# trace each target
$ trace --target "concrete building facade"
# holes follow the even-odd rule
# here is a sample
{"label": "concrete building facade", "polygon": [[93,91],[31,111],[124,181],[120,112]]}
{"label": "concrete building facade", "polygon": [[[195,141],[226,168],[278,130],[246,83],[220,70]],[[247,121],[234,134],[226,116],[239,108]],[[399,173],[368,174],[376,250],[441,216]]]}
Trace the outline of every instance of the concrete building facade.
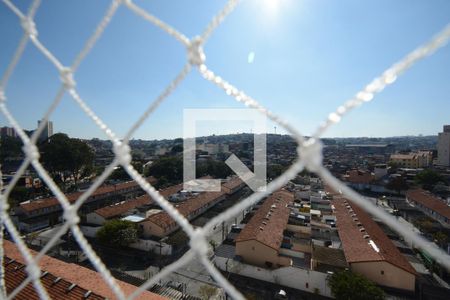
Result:
{"label": "concrete building facade", "polygon": [[[42,141],[49,140],[47,139],[53,135],[53,122],[51,121],[47,121],[44,127],[44,129],[39,137],[39,141]],[[43,121],[44,120],[38,120],[38,128]]]}
{"label": "concrete building facade", "polygon": [[443,130],[443,132],[439,133],[438,136],[437,150],[438,152],[437,164],[441,166],[445,166],[449,167],[450,165],[450,125],[444,125]]}

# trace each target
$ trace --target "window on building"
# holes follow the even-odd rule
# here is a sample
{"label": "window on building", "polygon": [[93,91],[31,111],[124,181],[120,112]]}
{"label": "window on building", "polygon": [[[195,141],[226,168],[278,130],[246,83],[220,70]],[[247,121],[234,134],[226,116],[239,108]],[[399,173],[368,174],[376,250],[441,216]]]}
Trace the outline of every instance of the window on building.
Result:
{"label": "window on building", "polygon": [[309,288],[309,283],[307,281],[305,284],[306,289],[307,288]]}
{"label": "window on building", "polygon": [[381,270],[380,274],[381,272],[381,275],[384,275],[384,270]]}

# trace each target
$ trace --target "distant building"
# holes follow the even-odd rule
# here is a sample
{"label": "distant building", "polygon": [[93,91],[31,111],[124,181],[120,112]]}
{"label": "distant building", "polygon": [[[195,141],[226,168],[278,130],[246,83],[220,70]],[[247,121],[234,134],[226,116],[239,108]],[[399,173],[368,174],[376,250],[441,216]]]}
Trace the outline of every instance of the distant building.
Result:
{"label": "distant building", "polygon": [[17,137],[17,134],[14,128],[10,127],[1,127],[0,130],[0,136],[3,137],[7,136],[10,137]]}
{"label": "distant building", "polygon": [[438,141],[437,145],[438,155],[437,164],[443,166],[450,166],[450,125],[444,125],[443,130],[443,132],[439,133],[438,136]]}
{"label": "distant building", "polygon": [[395,164],[403,168],[423,168],[431,166],[432,162],[432,151],[420,151],[416,152],[412,152],[407,154],[392,154],[390,157],[390,162]]}
{"label": "distant building", "polygon": [[[41,142],[46,140],[53,135],[53,124],[51,121],[47,121],[41,134],[39,137],[39,141]],[[38,120],[38,128],[43,121],[44,120]]]}
{"label": "distant building", "polygon": [[384,155],[388,154],[393,153],[394,149],[394,146],[390,144],[347,144],[345,145],[346,149],[351,149],[362,155]]}
{"label": "distant building", "polygon": [[202,144],[197,144],[196,147],[197,150],[201,150],[207,152],[208,152],[208,154],[214,155],[220,153],[228,153],[229,151],[229,146],[226,144],[219,144],[221,143],[215,144],[209,143],[206,143]]}

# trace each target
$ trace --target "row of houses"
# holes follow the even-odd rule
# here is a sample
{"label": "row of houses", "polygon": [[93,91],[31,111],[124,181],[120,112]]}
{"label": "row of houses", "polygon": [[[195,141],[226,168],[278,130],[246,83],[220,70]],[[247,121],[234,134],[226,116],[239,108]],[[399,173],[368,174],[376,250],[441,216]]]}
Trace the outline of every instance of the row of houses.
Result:
{"label": "row of houses", "polygon": [[[289,191],[285,188],[272,194],[263,201],[248,221],[239,226],[240,233],[226,244],[220,246],[216,254],[224,264],[223,270],[228,271],[235,269],[241,272],[248,269],[256,274],[247,273],[251,277],[271,281],[271,277],[277,278],[276,283],[311,292],[317,288],[324,296],[330,293],[329,289],[321,284],[322,279],[332,273],[340,270],[349,269],[364,276],[379,285],[412,294],[415,290],[415,286],[417,272],[411,264],[368,213],[342,196],[327,187],[323,190],[314,191],[303,188],[291,187]],[[305,281],[292,284],[290,277],[295,276]],[[258,267],[253,270],[250,266]]]}
{"label": "row of houses", "polygon": [[[59,200],[55,197],[29,200],[21,203],[12,212],[20,230],[27,232],[31,232],[63,222],[63,210]],[[91,212],[99,208],[128,199],[134,198],[144,193],[140,186],[134,181],[129,181],[116,184],[108,185],[102,185],[85,200],[79,211],[82,217]],[[83,195],[84,191],[70,193],[65,195],[69,203],[73,204]],[[156,178],[150,177],[146,180],[151,184],[156,183]]]}
{"label": "row of houses", "polygon": [[[86,218],[87,228],[90,225],[97,227],[112,219],[121,219],[131,221],[137,223],[143,238],[161,238],[170,234],[180,228],[177,222],[166,212],[160,208],[158,204],[148,195],[146,194],[135,198],[123,201],[97,209],[87,214]],[[182,183],[168,187],[159,191],[160,194],[174,205],[178,212],[189,220],[196,218],[218,203],[222,201],[228,196],[234,194],[246,185],[237,175],[226,180],[222,183],[220,192],[194,192],[184,191]]]}
{"label": "row of houses", "polygon": [[427,215],[432,218],[441,223],[444,227],[450,228],[450,208],[444,200],[440,199],[429,192],[422,189],[415,189],[407,191],[406,196],[406,200],[413,205],[418,208]]}
{"label": "row of houses", "polygon": [[357,205],[347,200],[338,193],[333,193],[333,199],[331,202],[333,206],[336,219],[336,224],[339,237],[342,243],[342,248],[347,262],[351,270],[364,276],[374,282],[380,285],[405,290],[414,291],[416,271],[379,226],[371,217],[371,216]]}

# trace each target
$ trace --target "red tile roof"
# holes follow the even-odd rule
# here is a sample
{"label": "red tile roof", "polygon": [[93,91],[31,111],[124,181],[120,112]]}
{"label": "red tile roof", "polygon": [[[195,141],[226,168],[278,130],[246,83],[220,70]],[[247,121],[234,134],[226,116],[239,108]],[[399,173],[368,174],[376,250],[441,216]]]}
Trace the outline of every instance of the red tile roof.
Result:
{"label": "red tile roof", "polygon": [[[344,253],[348,263],[376,261],[385,261],[410,273],[416,274],[415,270],[378,225],[371,217],[371,216],[357,205],[349,201],[339,194],[328,190],[327,191],[333,193],[333,199],[331,202],[334,207],[334,211],[337,220],[336,223],[339,236],[342,242]],[[368,243],[371,239],[380,251],[378,252]],[[363,238],[367,234],[368,238]]]}
{"label": "red tile roof", "polygon": [[251,240],[255,240],[278,251],[283,239],[283,232],[285,229],[289,218],[290,208],[286,207],[289,204],[293,203],[294,197],[293,193],[287,191],[281,190],[274,193],[267,198],[259,209],[242,230],[236,239],[236,243]]}
{"label": "red tile roof", "polygon": [[[47,207],[55,206],[60,204],[56,197],[51,197],[37,200],[32,200],[28,202],[21,203],[20,206],[24,211],[29,212]],[[121,183],[113,185],[103,185],[98,188],[90,197],[96,196],[108,193],[138,186],[138,184],[134,181],[129,181],[127,182]],[[84,192],[74,192],[76,193],[65,194],[70,203],[74,203]],[[147,180],[151,183],[155,183],[155,178],[149,177]]]}
{"label": "red tile roof", "polygon": [[417,202],[430,209],[449,219],[450,219],[450,207],[441,200],[433,195],[429,192],[422,189],[416,189],[412,190],[407,190],[406,197],[410,200]]}
{"label": "red tile roof", "polygon": [[[175,205],[176,209],[185,217],[208,204],[208,203],[212,202],[225,195],[225,192],[203,192],[194,197],[190,198],[179,204]],[[166,228],[176,223],[166,212],[162,212],[149,216],[144,222],[149,221],[161,227],[162,228]]]}
{"label": "red tile roof", "polygon": [[[45,276],[41,277],[41,282],[43,286],[47,291],[51,299],[65,299],[72,300],[84,299],[84,295],[87,295],[88,290],[82,288],[77,285],[71,289],[72,283],[63,279],[57,280],[58,277],[48,272]],[[5,282],[7,294],[11,293],[29,276],[25,270],[25,265],[9,258],[5,256]],[[32,283],[30,283],[18,293],[15,299],[40,299]],[[85,299],[94,300],[104,300],[106,297],[91,292],[91,294]]]}
{"label": "red tile roof", "polygon": [[149,204],[153,203],[153,201],[148,194],[129,200],[124,201],[119,203],[104,207],[101,208],[94,211],[97,214],[106,219],[117,217],[135,208],[143,206]]}
{"label": "red tile roof", "polygon": [[[57,259],[44,255],[39,263],[41,270],[51,273],[48,279],[56,277],[60,277],[65,281],[60,284],[52,286],[50,281],[46,279],[47,275],[43,277],[43,283],[50,295],[55,294],[57,295],[51,299],[83,299],[78,295],[84,290],[89,290],[96,294],[95,296],[99,295],[104,298],[113,299],[117,299],[110,288],[103,279],[99,273],[72,263],[66,263]],[[15,261],[20,264],[25,264],[25,261],[14,243],[4,240],[4,256]],[[22,282],[26,277],[26,273],[18,273],[11,276],[6,271],[6,279],[8,291]],[[38,299],[33,287],[29,284],[25,289],[23,293],[23,297],[15,297],[18,299]],[[116,279],[116,282],[126,295],[130,295],[137,287],[131,285]],[[167,299],[145,290],[137,299]],[[75,284],[79,287],[72,292],[61,295],[65,290],[68,283]],[[37,252],[30,250],[33,256],[37,255]],[[86,299],[97,299],[93,295]]]}
{"label": "red tile roof", "polygon": [[344,177],[345,181],[352,183],[359,184],[367,184],[371,183],[375,180],[375,176],[369,172],[367,172],[359,170],[350,170]]}
{"label": "red tile roof", "polygon": [[232,190],[238,187],[244,183],[240,177],[236,176],[233,177],[222,185],[222,186],[231,190]]}

